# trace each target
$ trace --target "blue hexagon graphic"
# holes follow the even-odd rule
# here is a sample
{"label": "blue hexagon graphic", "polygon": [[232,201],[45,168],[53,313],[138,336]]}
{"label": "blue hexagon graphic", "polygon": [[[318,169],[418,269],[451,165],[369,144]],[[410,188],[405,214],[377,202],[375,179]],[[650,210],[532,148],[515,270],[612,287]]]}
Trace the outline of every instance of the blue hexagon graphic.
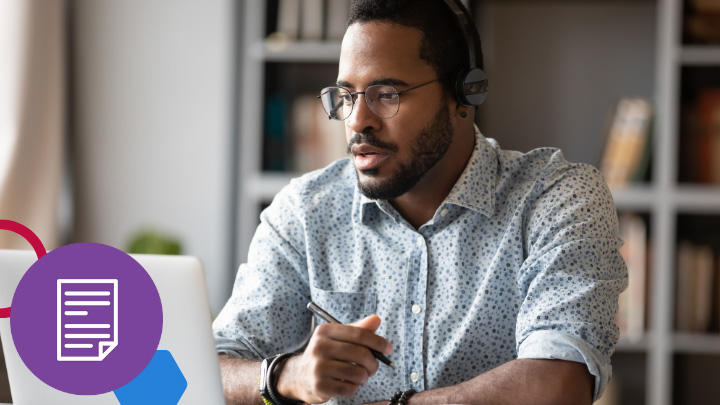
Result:
{"label": "blue hexagon graphic", "polygon": [[147,367],[132,381],[114,392],[121,405],[177,405],[187,388],[188,383],[170,352],[166,350],[157,350]]}

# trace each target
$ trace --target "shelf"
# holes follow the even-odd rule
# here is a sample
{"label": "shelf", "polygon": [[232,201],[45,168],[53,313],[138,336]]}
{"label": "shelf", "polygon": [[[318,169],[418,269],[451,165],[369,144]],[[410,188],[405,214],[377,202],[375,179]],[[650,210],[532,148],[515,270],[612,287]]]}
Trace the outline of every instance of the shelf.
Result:
{"label": "shelf", "polygon": [[675,353],[687,353],[710,354],[720,354],[720,335],[716,334],[701,334],[677,333],[673,337],[673,345]]}
{"label": "shelf", "polygon": [[720,185],[695,185],[687,184],[676,186],[675,192],[670,195],[661,195],[653,187],[645,185],[633,186],[626,189],[616,190],[612,190],[613,197],[616,206],[619,211],[637,210],[651,210],[657,203],[662,198],[668,199],[673,202],[675,209],[684,213],[716,213],[720,214]]}
{"label": "shelf", "polygon": [[686,185],[681,185],[677,187],[676,193],[671,196],[674,201],[677,210],[683,213],[716,213],[720,214],[720,186]]}
{"label": "shelf", "polygon": [[616,207],[619,211],[640,210],[650,210],[658,199],[657,198],[657,193],[654,188],[648,185],[632,185],[627,188],[614,190],[611,190]]}
{"label": "shelf", "polygon": [[680,48],[679,57],[681,64],[691,66],[720,65],[720,46],[715,45],[711,46],[694,45],[692,46],[684,46]]}
{"label": "shelf", "polygon": [[304,63],[319,62],[337,63],[339,59],[341,46],[341,42],[312,41],[298,42],[274,40],[267,40],[254,44],[249,50],[248,55],[255,59],[268,62],[300,62]]}
{"label": "shelf", "polygon": [[[720,354],[720,334],[712,334],[676,333],[672,337],[673,351],[677,353],[690,354]],[[616,352],[627,353],[638,353],[645,352],[651,349],[652,336],[648,334],[644,336],[630,340],[621,338],[616,347]]]}

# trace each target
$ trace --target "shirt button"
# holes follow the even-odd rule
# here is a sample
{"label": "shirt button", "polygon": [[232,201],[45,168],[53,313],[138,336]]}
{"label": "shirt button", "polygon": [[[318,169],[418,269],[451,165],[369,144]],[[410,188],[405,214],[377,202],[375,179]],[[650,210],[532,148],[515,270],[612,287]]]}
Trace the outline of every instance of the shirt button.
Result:
{"label": "shirt button", "polygon": [[412,374],[411,372],[410,378],[412,382],[417,382],[419,379],[419,375],[417,373],[413,372]]}
{"label": "shirt button", "polygon": [[448,209],[447,208],[443,208],[440,213],[443,217],[447,215],[448,211]]}
{"label": "shirt button", "polygon": [[419,314],[421,311],[421,307],[418,305],[416,304],[412,306],[412,309],[411,309],[414,314]]}
{"label": "shirt button", "polygon": [[418,236],[417,241],[417,245],[421,247],[424,246],[425,242],[424,238],[422,236]]}

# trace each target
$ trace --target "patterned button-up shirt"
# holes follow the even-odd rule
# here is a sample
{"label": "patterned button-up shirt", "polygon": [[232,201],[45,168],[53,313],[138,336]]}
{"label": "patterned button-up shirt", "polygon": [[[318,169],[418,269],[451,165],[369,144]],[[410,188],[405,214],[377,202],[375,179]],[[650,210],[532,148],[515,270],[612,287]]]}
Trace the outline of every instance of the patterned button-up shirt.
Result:
{"label": "patterned button-up shirt", "polygon": [[213,324],[218,352],[254,359],[301,349],[308,341],[314,324],[323,323],[305,308],[310,299],[346,324],[375,313],[383,320],[376,333],[392,341],[395,351],[388,357],[398,365],[397,371],[380,363],[379,371],[353,397],[330,400],[331,404],[355,404],[390,398],[395,391],[413,388],[419,391],[459,384],[502,364],[520,358],[560,359],[585,363],[595,378],[595,397],[603,391],[611,376],[610,359],[619,335],[614,321],[620,292],[627,284],[627,270],[618,250],[620,243],[615,205],[599,171],[589,165],[568,163],[557,148],[540,148],[527,153],[502,150],[494,140],[485,138],[476,130],[476,145],[466,168],[430,221],[415,230],[388,202],[368,199],[359,192],[353,163],[348,157],[290,182],[263,213],[250,249],[248,262],[240,266],[231,297]]}

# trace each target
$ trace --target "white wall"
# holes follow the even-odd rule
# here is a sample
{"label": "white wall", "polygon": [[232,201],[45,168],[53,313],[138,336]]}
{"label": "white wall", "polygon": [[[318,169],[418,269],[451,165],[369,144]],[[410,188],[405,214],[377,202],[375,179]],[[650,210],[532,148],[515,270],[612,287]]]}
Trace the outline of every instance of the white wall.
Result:
{"label": "white wall", "polygon": [[76,0],[71,3],[72,44],[71,89],[72,132],[76,183],[75,241],[104,243],[123,249],[132,233],[146,224],[181,236],[186,254],[198,256],[204,264],[213,312],[220,309],[229,293],[229,245],[227,238],[230,233],[230,148],[233,81],[233,3],[229,0]]}

